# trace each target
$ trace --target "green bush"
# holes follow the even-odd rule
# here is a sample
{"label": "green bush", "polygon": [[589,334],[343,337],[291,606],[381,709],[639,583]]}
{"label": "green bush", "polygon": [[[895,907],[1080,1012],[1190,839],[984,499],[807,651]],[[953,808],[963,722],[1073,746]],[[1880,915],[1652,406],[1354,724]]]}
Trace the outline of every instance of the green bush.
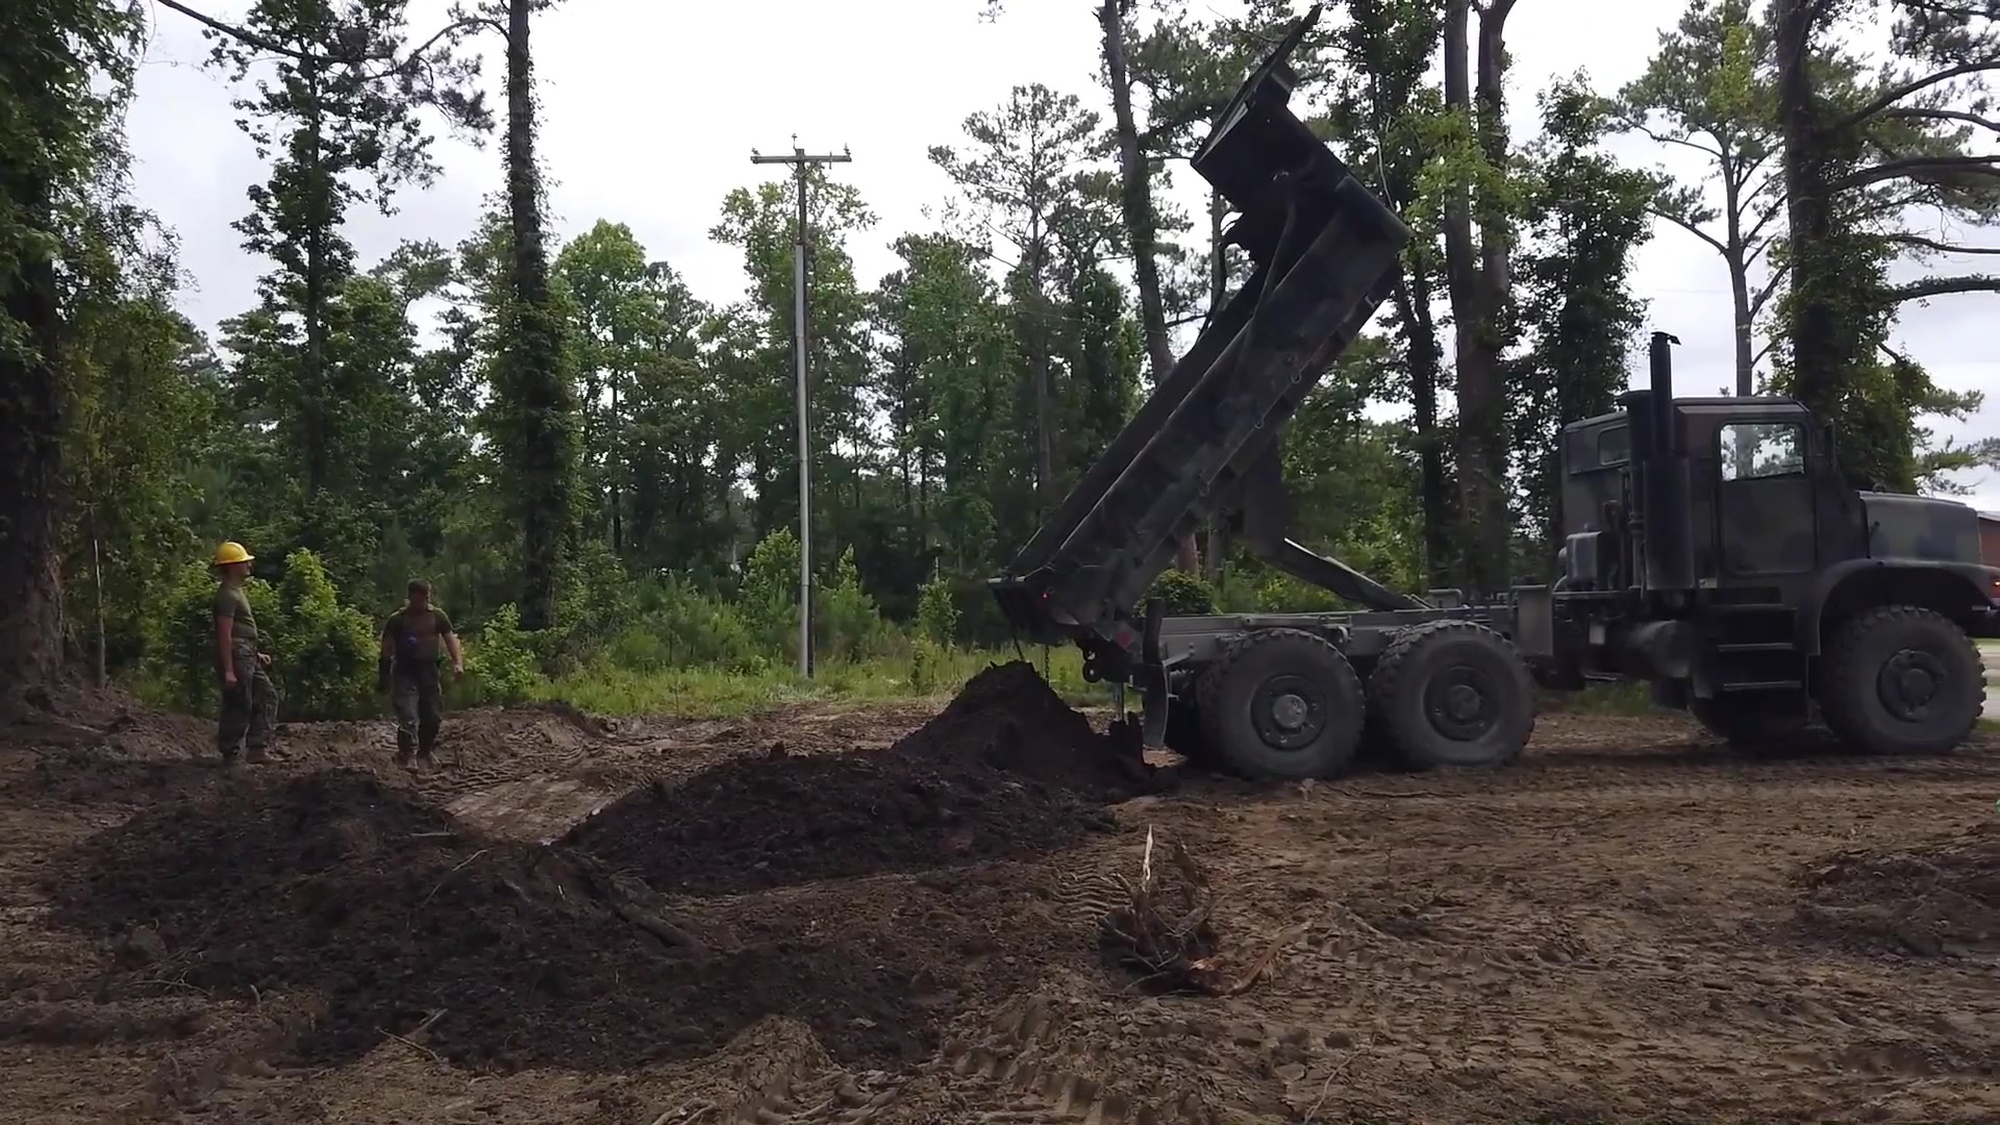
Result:
{"label": "green bush", "polygon": [[[340,604],[338,593],[316,555],[302,548],[288,556],[279,586],[251,577],[244,586],[259,628],[261,650],[274,658],[269,674],[280,693],[280,717],[289,720],[344,718],[378,713],[381,705],[372,688],[378,643],[376,629],[362,613]],[[155,704],[196,715],[214,716],[219,700],[214,643],[213,601],[218,584],[209,568],[199,564],[188,567],[148,623],[143,693]]]}
{"label": "green bush", "polygon": [[920,591],[916,620],[917,630],[921,638],[939,647],[950,648],[956,641],[960,615],[954,600],[950,584],[940,578],[925,584]]}
{"label": "green bush", "polygon": [[638,585],[606,541],[591,538],[574,549],[565,560],[555,608],[554,626],[536,639],[536,649],[544,657],[544,666],[558,672],[576,669],[616,643],[639,614]]}
{"label": "green bush", "polygon": [[927,638],[918,638],[912,646],[910,660],[909,686],[914,693],[927,694],[945,686],[945,680],[953,671],[947,647]]}
{"label": "green bush", "polygon": [[737,601],[738,612],[761,651],[797,659],[797,593],[800,558],[799,542],[789,529],[780,529],[761,540],[752,551],[746,563]]}
{"label": "green bush", "polygon": [[[1178,616],[1211,614],[1216,612],[1216,593],[1212,585],[1199,576],[1171,569],[1159,575],[1147,592],[1147,600],[1158,598],[1162,600],[1164,613]],[[1133,607],[1136,613],[1143,614],[1145,604],[1143,600],[1140,605]]]}
{"label": "green bush", "polygon": [[282,690],[281,717],[288,719],[350,718],[379,713],[382,706],[374,685],[379,648],[379,628],[360,612],[339,602],[338,592],[316,554],[300,548],[287,557],[284,576],[278,588],[283,626],[264,647],[274,657],[272,676]]}
{"label": "green bush", "polygon": [[523,702],[533,697],[542,682],[532,636],[520,629],[517,609],[510,603],[496,610],[473,637],[464,639],[466,662],[466,678],[450,695],[456,705],[503,704]]}
{"label": "green bush", "polygon": [[769,666],[750,630],[736,608],[677,579],[669,579],[640,598],[641,616],[616,636],[605,653],[614,666],[634,671],[655,672],[673,668],[710,666],[752,675]]}
{"label": "green bush", "polygon": [[880,655],[889,647],[891,629],[883,619],[874,601],[861,586],[853,551],[850,546],[837,561],[830,580],[821,590],[816,600],[817,634],[820,660],[857,661]]}
{"label": "green bush", "polygon": [[[188,565],[145,623],[146,654],[142,662],[141,696],[158,707],[211,718],[217,713],[220,696],[213,605],[218,583],[208,565]],[[276,638],[284,624],[277,591],[264,579],[250,578],[244,587],[262,635]]]}
{"label": "green bush", "polygon": [[1258,611],[1272,613],[1321,612],[1341,609],[1341,603],[1329,592],[1274,570],[1266,572],[1256,584],[1254,600]]}

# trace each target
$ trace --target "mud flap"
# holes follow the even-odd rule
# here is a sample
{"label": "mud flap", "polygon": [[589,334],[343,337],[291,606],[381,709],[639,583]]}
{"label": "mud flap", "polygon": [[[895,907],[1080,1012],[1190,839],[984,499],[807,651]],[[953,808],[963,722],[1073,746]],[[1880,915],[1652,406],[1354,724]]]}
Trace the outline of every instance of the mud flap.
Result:
{"label": "mud flap", "polygon": [[1135,678],[1141,693],[1143,745],[1146,749],[1157,750],[1167,748],[1165,743],[1171,697],[1167,672],[1160,648],[1160,637],[1164,614],[1162,599],[1152,598],[1146,604],[1141,643],[1141,657]]}

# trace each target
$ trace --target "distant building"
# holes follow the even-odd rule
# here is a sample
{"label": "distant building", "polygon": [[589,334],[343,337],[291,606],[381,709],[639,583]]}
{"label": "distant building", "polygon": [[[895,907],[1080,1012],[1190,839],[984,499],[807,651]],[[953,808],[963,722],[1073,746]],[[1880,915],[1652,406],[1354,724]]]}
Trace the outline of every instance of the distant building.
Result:
{"label": "distant building", "polygon": [[1987,566],[2000,566],[2000,512],[1987,512],[1983,511],[1978,513],[1980,532],[1982,558]]}

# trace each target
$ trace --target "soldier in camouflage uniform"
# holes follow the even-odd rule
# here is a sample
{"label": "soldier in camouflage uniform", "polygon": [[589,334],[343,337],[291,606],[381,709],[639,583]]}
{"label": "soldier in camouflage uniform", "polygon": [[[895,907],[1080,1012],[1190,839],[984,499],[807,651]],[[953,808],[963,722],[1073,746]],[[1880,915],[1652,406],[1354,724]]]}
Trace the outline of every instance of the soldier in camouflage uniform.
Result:
{"label": "soldier in camouflage uniform", "polygon": [[253,612],[243,588],[253,558],[239,542],[221,543],[211,562],[221,580],[212,604],[221,695],[217,736],[218,748],[225,766],[237,767],[239,751],[247,762],[263,763],[276,756],[271,745],[277,707],[276,690],[266,671],[272,658],[258,649],[260,637]]}
{"label": "soldier in camouflage uniform", "polygon": [[442,719],[442,690],[439,664],[441,650],[450,654],[454,677],[462,677],[464,669],[462,648],[448,615],[430,603],[430,586],[421,579],[409,583],[407,603],[384,623],[378,672],[380,689],[390,692],[397,721],[397,761],[407,768],[436,765],[434,750]]}

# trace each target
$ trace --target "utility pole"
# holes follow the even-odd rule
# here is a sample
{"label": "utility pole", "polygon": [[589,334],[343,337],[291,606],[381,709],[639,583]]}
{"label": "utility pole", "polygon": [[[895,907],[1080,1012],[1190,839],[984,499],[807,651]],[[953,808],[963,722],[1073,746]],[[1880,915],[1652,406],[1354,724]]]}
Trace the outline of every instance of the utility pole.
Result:
{"label": "utility pole", "polygon": [[841,154],[808,154],[798,146],[796,133],[791,154],[766,156],[752,149],[752,164],[786,164],[793,165],[797,199],[794,320],[796,351],[800,544],[800,626],[798,668],[800,676],[810,678],[813,668],[812,650],[811,545],[808,401],[808,322],[807,318],[808,232],[807,170],[810,165],[851,162],[851,154],[844,148]]}

